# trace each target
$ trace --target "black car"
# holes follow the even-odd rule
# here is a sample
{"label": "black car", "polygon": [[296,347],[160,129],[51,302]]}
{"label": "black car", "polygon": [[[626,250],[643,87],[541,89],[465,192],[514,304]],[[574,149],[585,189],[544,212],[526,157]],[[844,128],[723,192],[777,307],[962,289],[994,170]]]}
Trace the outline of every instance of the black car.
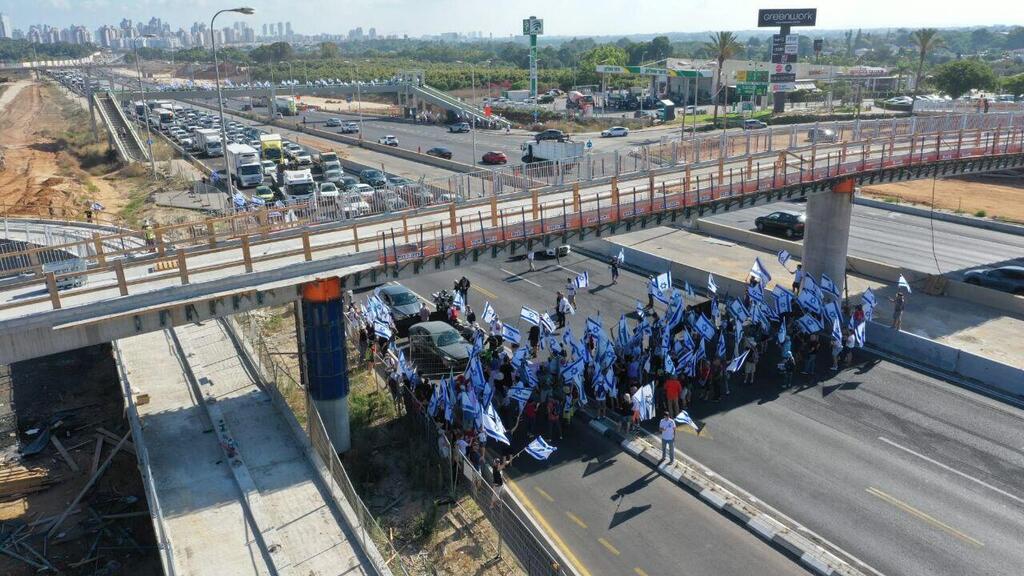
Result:
{"label": "black car", "polygon": [[804,213],[785,211],[776,211],[764,216],[757,217],[755,220],[755,225],[758,231],[764,233],[782,233],[788,238],[799,237],[803,237],[806,218]]}
{"label": "black car", "polygon": [[430,376],[442,374],[459,373],[464,371],[469,359],[471,346],[455,328],[445,322],[437,321],[430,321],[415,324],[409,328],[409,335],[411,359],[426,375]]}
{"label": "black car", "polygon": [[545,140],[555,140],[563,143],[568,137],[563,131],[556,129],[548,129],[535,134],[535,140],[538,142]]}
{"label": "black car", "polygon": [[967,283],[1024,296],[1024,266],[1009,265],[995,268],[985,268],[970,270],[964,273],[964,281]]}
{"label": "black car", "polygon": [[436,157],[450,160],[452,157],[452,153],[449,149],[442,147],[434,147],[427,150],[426,154]]}
{"label": "black car", "polygon": [[358,174],[361,181],[375,188],[379,187],[383,187],[387,185],[387,181],[385,175],[381,171],[373,169],[365,169]]}
{"label": "black car", "polygon": [[381,287],[377,290],[377,294],[388,309],[399,331],[400,336],[404,334],[408,327],[419,321],[419,312],[422,304],[414,292],[399,284],[390,284]]}
{"label": "black car", "polygon": [[360,182],[358,178],[348,175],[343,175],[338,183],[338,187],[345,191],[352,189]]}

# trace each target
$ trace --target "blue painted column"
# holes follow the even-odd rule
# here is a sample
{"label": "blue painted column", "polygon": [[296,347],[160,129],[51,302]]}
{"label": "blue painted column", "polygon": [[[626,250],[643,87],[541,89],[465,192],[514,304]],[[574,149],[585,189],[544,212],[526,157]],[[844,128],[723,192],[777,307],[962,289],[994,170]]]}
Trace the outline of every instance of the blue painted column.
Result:
{"label": "blue painted column", "polygon": [[349,384],[347,366],[344,303],[340,278],[332,278],[304,284],[302,288],[301,315],[306,382],[311,399],[337,452],[347,452],[351,445],[347,397],[349,393]]}

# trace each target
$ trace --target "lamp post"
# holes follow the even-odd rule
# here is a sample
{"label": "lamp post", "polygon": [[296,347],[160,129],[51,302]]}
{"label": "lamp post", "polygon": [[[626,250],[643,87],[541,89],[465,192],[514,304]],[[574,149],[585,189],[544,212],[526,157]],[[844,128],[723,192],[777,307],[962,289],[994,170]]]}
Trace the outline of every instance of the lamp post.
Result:
{"label": "lamp post", "polygon": [[152,134],[150,126],[150,111],[146,101],[145,92],[138,51],[138,40],[141,38],[149,38],[156,37],[152,33],[133,38],[133,45],[139,85],[140,96],[144,109],[144,122],[146,127],[147,137],[147,145],[152,177],[155,177],[155,161],[152,148]]}
{"label": "lamp post", "polygon": [[225,170],[226,187],[230,202],[234,205],[233,200],[231,172],[230,165],[226,153],[226,147],[227,143],[224,118],[224,106],[220,83],[219,67],[216,50],[215,33],[214,22],[217,16],[226,12],[233,12],[245,15],[250,15],[254,14],[255,10],[249,7],[239,7],[241,8],[225,9],[221,10],[215,13],[211,19],[210,26],[211,45],[215,68],[215,77],[220,120],[220,128]]}
{"label": "lamp post", "polygon": [[[473,153],[473,164],[476,165],[477,159],[476,126],[476,114],[472,114],[472,126],[471,130]],[[475,106],[476,104],[475,77],[475,67],[472,63],[470,64],[471,70],[471,98]]]}

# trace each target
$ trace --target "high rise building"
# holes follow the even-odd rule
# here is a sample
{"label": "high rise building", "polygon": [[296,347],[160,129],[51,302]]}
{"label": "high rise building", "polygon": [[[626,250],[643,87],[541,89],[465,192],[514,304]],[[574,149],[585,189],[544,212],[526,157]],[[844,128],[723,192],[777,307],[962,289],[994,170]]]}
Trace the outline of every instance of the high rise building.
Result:
{"label": "high rise building", "polygon": [[376,30],[374,27],[370,27],[368,31],[368,37],[371,41],[372,40],[376,39]]}
{"label": "high rise building", "polygon": [[262,36],[267,38],[268,34],[268,25],[269,24],[266,23],[262,24]]}
{"label": "high rise building", "polygon": [[292,31],[292,24],[290,21],[285,23],[285,32],[286,36],[291,36],[293,32]]}
{"label": "high rise building", "polygon": [[284,25],[282,22],[278,22],[277,25],[277,37],[281,37],[284,35],[285,29]]}
{"label": "high rise building", "polygon": [[0,13],[0,38],[13,38],[13,30],[10,18],[6,14]]}

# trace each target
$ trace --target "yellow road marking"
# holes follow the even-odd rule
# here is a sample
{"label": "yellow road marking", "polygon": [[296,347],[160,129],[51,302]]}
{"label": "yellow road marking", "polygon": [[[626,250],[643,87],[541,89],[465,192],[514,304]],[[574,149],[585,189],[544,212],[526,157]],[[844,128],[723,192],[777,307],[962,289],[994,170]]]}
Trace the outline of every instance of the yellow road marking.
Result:
{"label": "yellow road marking", "polygon": [[564,513],[575,523],[585,529],[589,527],[577,516],[571,512],[567,511]]}
{"label": "yellow road marking", "polygon": [[497,295],[492,292],[488,290],[475,285],[470,286],[477,290],[486,296],[490,298],[497,299]]}
{"label": "yellow road marking", "polygon": [[645,571],[638,567],[634,567],[634,572],[639,576],[647,576],[649,575]]}
{"label": "yellow road marking", "polygon": [[539,487],[535,486],[534,488],[539,494],[550,502],[554,502],[554,498],[548,493],[546,491]]}
{"label": "yellow road marking", "polygon": [[618,556],[621,554],[619,550],[613,546],[610,542],[603,538],[598,538],[598,541],[610,552],[614,555]]}
{"label": "yellow road marking", "polygon": [[702,428],[699,434],[689,425],[677,425],[677,431],[681,431],[684,433],[700,438],[709,440],[713,440],[713,436],[708,432],[706,426]]}
{"label": "yellow road marking", "polygon": [[506,484],[509,488],[526,508],[529,514],[535,518],[545,532],[565,556],[581,576],[592,576],[591,574],[573,553],[557,533],[553,529],[526,496],[511,479],[506,478]]}
{"label": "yellow road marking", "polygon": [[961,540],[978,547],[984,546],[983,543],[973,538],[924,512],[917,509],[874,487],[870,487],[865,490],[871,494],[933,526],[938,528]]}

